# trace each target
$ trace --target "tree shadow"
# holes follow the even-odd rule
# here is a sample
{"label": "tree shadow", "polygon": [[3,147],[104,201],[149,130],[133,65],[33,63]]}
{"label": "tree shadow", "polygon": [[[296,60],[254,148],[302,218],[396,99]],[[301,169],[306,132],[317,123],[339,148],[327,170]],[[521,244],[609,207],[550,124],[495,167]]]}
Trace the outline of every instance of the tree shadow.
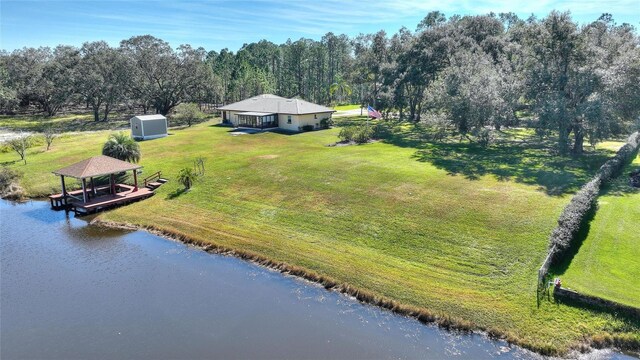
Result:
{"label": "tree shadow", "polygon": [[392,128],[382,137],[385,142],[401,147],[416,148],[413,158],[418,161],[430,163],[440,169],[446,170],[449,175],[455,176],[459,175],[471,180],[477,180],[484,176],[493,175],[500,181],[513,181],[530,185],[538,185],[540,190],[555,196],[575,191],[590,178],[605,161],[614,153],[610,150],[599,150],[589,151],[579,157],[562,157],[555,153],[553,139],[543,140],[534,135],[514,132],[496,132],[499,137],[494,144],[484,147],[463,137],[454,138],[450,136],[436,141],[432,132],[418,125],[412,126],[403,125],[402,132]]}
{"label": "tree shadow", "polygon": [[181,189],[176,189],[176,190],[172,192],[167,195],[166,200],[170,200],[174,199],[187,192],[188,192],[188,190],[184,188],[179,188]]}

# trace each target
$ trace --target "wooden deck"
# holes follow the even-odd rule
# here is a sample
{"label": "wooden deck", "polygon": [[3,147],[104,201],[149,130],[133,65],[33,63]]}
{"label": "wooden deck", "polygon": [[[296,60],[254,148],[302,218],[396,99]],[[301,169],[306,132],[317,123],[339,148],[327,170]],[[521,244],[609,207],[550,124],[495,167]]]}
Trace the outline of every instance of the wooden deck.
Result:
{"label": "wooden deck", "polygon": [[150,197],[154,195],[154,191],[148,188],[140,188],[134,192],[133,188],[129,190],[117,193],[114,195],[110,194],[96,197],[85,203],[78,200],[72,200],[70,203],[72,209],[78,214],[88,214],[137,201]]}
{"label": "wooden deck", "polygon": [[95,190],[97,195],[93,195],[93,189],[89,187],[88,191],[90,198],[88,202],[83,202],[82,194],[82,190],[68,191],[66,197],[61,194],[54,194],[49,196],[52,208],[56,210],[65,209],[71,210],[78,214],[87,214],[111,208],[147,198],[154,194],[154,189],[145,187],[140,188],[135,192],[133,186],[122,184],[115,184],[116,194],[109,194],[110,188],[108,185],[104,186],[98,186]]}

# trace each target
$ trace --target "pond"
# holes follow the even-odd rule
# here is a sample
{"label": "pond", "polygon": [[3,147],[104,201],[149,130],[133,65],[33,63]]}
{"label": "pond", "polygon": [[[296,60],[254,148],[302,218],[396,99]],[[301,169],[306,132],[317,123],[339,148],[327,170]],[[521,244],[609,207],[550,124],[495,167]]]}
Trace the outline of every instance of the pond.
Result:
{"label": "pond", "polygon": [[[538,358],[535,354],[477,334],[460,334],[449,332],[360,303],[351,298],[305,281],[234,258],[212,254],[141,231],[124,231],[88,225],[87,220],[51,210],[46,202],[32,201],[22,204],[0,201],[1,220],[0,339],[0,358],[5,359],[29,358],[154,359],[179,358],[276,358],[280,359],[323,358],[352,359],[356,358],[505,359],[523,359]],[[606,351],[596,354],[602,358],[625,358],[621,354]]]}

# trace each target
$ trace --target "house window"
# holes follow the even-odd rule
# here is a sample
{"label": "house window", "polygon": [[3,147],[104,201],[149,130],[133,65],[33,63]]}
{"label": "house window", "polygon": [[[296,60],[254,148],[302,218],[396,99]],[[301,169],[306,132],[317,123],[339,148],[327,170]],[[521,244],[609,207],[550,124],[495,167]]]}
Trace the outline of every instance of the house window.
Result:
{"label": "house window", "polygon": [[314,119],[317,119],[317,114],[314,114]]}
{"label": "house window", "polygon": [[291,115],[288,115],[287,118],[287,124],[291,124],[292,123],[292,119]]}

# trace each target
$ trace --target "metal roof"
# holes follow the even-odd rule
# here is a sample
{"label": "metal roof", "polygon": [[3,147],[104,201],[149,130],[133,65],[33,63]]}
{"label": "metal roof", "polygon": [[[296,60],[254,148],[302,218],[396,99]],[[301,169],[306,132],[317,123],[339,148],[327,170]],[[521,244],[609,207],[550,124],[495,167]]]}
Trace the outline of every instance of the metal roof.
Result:
{"label": "metal roof", "polygon": [[220,110],[250,112],[278,113],[283,114],[290,114],[294,115],[307,114],[335,112],[336,111],[327,107],[309,102],[299,99],[289,99],[270,94],[263,94],[218,108]]}
{"label": "metal roof", "polygon": [[166,120],[166,117],[160,114],[155,114],[151,115],[141,115],[135,116],[132,118],[136,118],[142,121],[153,120]]}
{"label": "metal roof", "polygon": [[80,179],[107,175],[142,168],[142,166],[113,158],[108,156],[101,155],[86,159],[61,169],[52,172],[56,174]]}

